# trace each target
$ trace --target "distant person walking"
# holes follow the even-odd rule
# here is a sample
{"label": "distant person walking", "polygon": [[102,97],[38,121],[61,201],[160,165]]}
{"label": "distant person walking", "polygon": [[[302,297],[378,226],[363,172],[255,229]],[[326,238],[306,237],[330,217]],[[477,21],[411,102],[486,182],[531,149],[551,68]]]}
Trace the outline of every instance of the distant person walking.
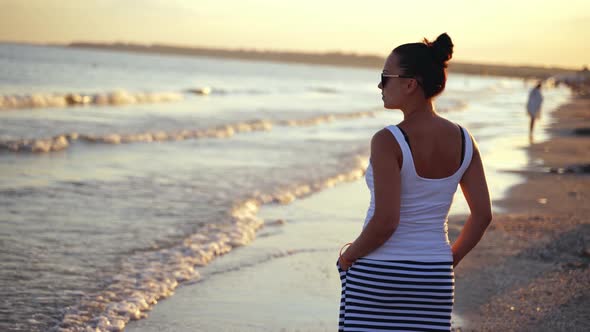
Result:
{"label": "distant person walking", "polygon": [[539,118],[540,114],[543,97],[541,93],[541,83],[539,82],[530,92],[528,98],[527,107],[527,111],[530,117],[530,126],[529,137],[532,138],[534,128],[535,120]]}
{"label": "distant person walking", "polygon": [[[450,331],[454,294],[454,268],[479,242],[492,219],[490,199],[480,153],[477,145],[467,130],[439,115],[435,110],[433,99],[445,89],[447,62],[452,58],[453,44],[448,34],[442,34],[433,42],[410,43],[396,47],[386,60],[378,87],[381,92],[384,108],[401,110],[405,119],[397,125],[388,125],[372,137],[370,161],[365,177],[372,196],[362,232],[339,257],[338,268],[342,285],[339,319],[339,331]],[[448,240],[448,213],[459,184],[469,206],[471,213],[453,245]]]}

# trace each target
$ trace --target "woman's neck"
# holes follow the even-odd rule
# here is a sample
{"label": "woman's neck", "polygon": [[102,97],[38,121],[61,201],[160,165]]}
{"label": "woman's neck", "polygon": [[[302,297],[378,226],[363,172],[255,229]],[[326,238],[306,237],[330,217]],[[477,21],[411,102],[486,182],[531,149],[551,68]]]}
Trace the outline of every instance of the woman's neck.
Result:
{"label": "woman's neck", "polygon": [[412,122],[418,119],[422,119],[426,117],[428,118],[435,117],[436,113],[433,102],[429,99],[421,103],[416,103],[408,107],[402,109],[403,115],[404,113],[404,118],[403,122]]}

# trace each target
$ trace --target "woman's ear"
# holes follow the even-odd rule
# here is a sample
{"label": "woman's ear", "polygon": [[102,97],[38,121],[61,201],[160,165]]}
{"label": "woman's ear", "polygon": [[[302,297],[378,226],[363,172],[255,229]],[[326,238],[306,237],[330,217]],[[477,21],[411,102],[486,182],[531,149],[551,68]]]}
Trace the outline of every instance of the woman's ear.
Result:
{"label": "woman's ear", "polygon": [[406,90],[408,94],[411,94],[419,88],[419,85],[417,79],[412,78],[412,79],[407,80],[406,86]]}

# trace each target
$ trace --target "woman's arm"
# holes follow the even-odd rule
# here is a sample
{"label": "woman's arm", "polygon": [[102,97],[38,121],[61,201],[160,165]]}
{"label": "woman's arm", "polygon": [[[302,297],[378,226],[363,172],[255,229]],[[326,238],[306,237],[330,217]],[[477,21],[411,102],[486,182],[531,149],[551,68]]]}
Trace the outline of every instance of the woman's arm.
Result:
{"label": "woman's arm", "polygon": [[347,270],[357,258],[363,257],[375,250],[390,238],[399,224],[401,191],[401,182],[400,169],[402,154],[399,146],[395,138],[388,129],[383,129],[374,135],[371,142],[371,164],[373,171],[373,176],[375,200],[375,206],[374,215],[358,237],[343,254],[339,260],[341,269]]}
{"label": "woman's arm", "polygon": [[460,183],[464,195],[470,209],[471,213],[461,231],[459,236],[452,246],[453,260],[453,266],[457,266],[460,261],[470,252],[481,239],[485,231],[492,219],[491,204],[486,179],[480,154],[476,142],[472,139],[474,150],[473,158]]}

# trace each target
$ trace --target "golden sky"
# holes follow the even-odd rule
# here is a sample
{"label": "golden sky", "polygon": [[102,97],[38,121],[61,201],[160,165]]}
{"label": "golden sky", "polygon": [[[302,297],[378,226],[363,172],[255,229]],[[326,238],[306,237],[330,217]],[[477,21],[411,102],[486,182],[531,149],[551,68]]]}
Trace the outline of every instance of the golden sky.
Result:
{"label": "golden sky", "polygon": [[362,1],[340,0],[0,0],[0,41],[67,43],[73,41],[157,43],[206,47],[317,52],[338,51],[368,54],[387,55],[392,48],[402,43],[418,41],[425,37],[432,39],[446,31],[453,39],[455,46],[455,59],[461,61],[510,64],[541,65],[553,65],[575,68],[590,64],[590,0],[466,0],[424,1],[366,0]]}

